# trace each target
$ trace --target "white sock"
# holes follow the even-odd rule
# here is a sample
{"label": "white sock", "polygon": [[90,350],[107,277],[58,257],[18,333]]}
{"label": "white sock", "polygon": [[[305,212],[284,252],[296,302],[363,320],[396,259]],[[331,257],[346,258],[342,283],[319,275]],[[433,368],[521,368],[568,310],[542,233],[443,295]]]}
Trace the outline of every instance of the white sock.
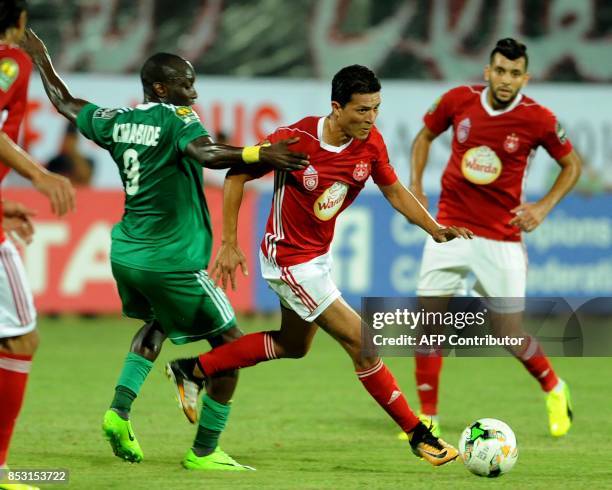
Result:
{"label": "white sock", "polygon": [[557,393],[559,393],[563,391],[565,384],[565,382],[560,378],[559,378],[558,382],[555,386],[551,391],[553,391]]}

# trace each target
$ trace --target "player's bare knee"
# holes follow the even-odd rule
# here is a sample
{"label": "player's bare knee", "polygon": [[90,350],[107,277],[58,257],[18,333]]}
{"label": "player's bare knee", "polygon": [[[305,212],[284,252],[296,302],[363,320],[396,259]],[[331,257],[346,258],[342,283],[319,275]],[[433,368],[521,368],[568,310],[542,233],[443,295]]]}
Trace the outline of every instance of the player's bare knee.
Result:
{"label": "player's bare knee", "polygon": [[144,325],[136,334],[133,339],[131,346],[130,351],[139,355],[152,362],[156,360],[161,351],[162,345],[167,336],[156,322],[152,322]]}

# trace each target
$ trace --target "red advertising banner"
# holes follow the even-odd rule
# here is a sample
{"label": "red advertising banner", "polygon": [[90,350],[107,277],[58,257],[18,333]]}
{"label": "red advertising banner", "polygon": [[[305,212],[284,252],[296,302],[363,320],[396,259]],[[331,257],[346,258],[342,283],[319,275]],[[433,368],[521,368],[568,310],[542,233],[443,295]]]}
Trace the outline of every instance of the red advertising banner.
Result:
{"label": "red advertising banner", "polygon": [[[68,312],[99,313],[121,312],[121,306],[112,275],[109,260],[111,227],[122,217],[124,196],[122,191],[85,189],[77,191],[77,211],[61,219],[52,215],[47,199],[33,190],[5,189],[2,194],[3,198],[22,202],[37,211],[35,222],[36,230],[33,243],[26,247],[21,247],[23,260],[39,312],[54,313]],[[252,192],[245,192],[243,207],[239,223],[239,237],[249,264],[254,263],[254,249],[253,244],[255,221],[254,210],[256,195]],[[236,311],[248,311],[253,308],[254,296],[251,276],[245,278],[238,272],[238,292],[227,291],[229,298]],[[220,242],[222,219],[222,190],[217,188],[206,188],[206,194],[215,235],[213,260]]]}

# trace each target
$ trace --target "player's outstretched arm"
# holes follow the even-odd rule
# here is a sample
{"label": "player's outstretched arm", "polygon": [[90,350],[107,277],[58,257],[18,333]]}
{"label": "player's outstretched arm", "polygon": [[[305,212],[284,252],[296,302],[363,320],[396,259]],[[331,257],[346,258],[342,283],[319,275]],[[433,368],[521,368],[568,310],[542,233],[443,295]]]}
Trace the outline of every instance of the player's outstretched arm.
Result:
{"label": "player's outstretched arm", "polygon": [[23,49],[28,53],[39,70],[40,76],[46,92],[50,100],[59,112],[72,122],[75,123],[79,112],[88,102],[84,100],[74,98],[63,81],[55,71],[46,47],[42,40],[30,29],[26,29],[25,34],[20,44]]}
{"label": "player's outstretched arm", "polygon": [[384,196],[396,210],[402,214],[411,222],[419,226],[432,236],[436,242],[445,242],[460,237],[471,239],[473,234],[469,229],[453,226],[445,227],[439,224],[413,194],[409,191],[397,180],[395,183],[387,186],[379,186]]}
{"label": "player's outstretched arm", "polygon": [[2,131],[0,131],[0,159],[4,164],[18,172],[22,176],[31,181],[35,188],[47,197],[51,203],[53,212],[59,216],[64,214],[75,207],[75,192],[69,180],[62,176],[49,172],[38,164],[22,149],[17,145]]}
{"label": "player's outstretched arm", "polygon": [[269,144],[244,147],[236,147],[214,143],[211,138],[206,136],[195,139],[186,146],[185,153],[199,162],[205,167],[215,169],[231,168],[245,164],[254,164],[261,163],[277,169],[291,171],[305,168],[309,164],[307,155],[291,151],[288,147],[298,142],[299,138],[286,139],[273,144]]}
{"label": "player's outstretched arm", "polygon": [[524,203],[510,211],[516,215],[510,222],[510,225],[518,226],[523,231],[530,232],[537,228],[547,215],[576,184],[580,176],[582,169],[582,161],[579,155],[573,150],[568,154],[556,161],[561,168],[561,171],[547,194],[541,199],[534,203]]}
{"label": "player's outstretched arm", "polygon": [[428,206],[428,200],[423,188],[422,182],[424,172],[428,159],[430,148],[432,143],[438,135],[434,133],[424,125],[413,141],[411,150],[410,171],[410,190],[413,194],[426,209]]}
{"label": "player's outstretched arm", "polygon": [[227,290],[228,279],[233,290],[236,290],[236,268],[240,266],[243,274],[248,276],[248,269],[245,256],[239,246],[237,238],[238,216],[243,197],[246,182],[260,177],[265,173],[261,168],[251,167],[240,169],[234,169],[229,171],[224,182],[222,242],[211,271],[211,276],[215,282],[223,288]]}

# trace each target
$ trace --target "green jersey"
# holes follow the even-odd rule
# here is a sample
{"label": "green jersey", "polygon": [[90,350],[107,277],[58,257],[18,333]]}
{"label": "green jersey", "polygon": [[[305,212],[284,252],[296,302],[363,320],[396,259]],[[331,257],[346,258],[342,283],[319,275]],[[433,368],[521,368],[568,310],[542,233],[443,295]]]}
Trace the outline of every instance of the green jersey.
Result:
{"label": "green jersey", "polygon": [[112,229],[111,261],[121,265],[141,270],[165,272],[192,271],[207,268],[212,248],[212,232],[209,214],[203,192],[202,166],[184,154],[185,147],[192,141],[208,134],[191,108],[158,103],[145,103],[132,108],[106,109],[89,103],[79,112],[76,125],[84,135],[108,151],[118,167],[125,190],[125,206],[123,218]]}

